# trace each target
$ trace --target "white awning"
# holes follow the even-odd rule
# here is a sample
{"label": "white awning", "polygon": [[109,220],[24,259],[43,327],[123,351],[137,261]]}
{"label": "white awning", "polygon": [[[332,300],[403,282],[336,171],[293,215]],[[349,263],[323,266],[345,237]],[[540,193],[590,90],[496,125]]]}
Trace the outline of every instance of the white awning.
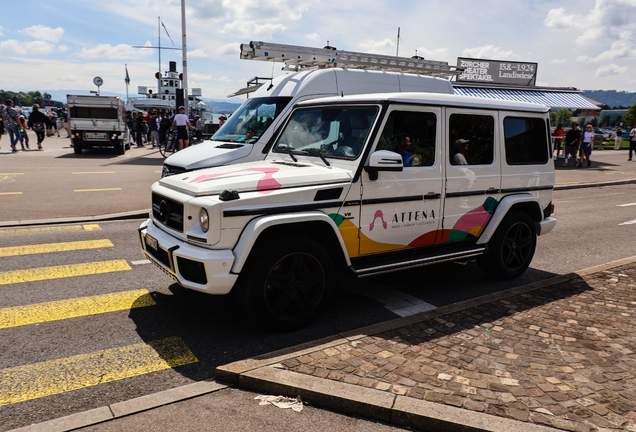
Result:
{"label": "white awning", "polygon": [[530,90],[497,89],[476,87],[454,87],[454,94],[459,95],[470,96],[504,100],[537,103],[553,108],[588,109],[600,110],[600,108],[578,93],[572,92],[544,91]]}

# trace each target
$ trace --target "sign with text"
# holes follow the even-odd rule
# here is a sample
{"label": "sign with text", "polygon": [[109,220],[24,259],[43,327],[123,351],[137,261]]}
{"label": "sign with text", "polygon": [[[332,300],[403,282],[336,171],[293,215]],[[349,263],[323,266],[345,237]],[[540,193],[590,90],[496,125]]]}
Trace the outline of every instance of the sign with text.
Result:
{"label": "sign with text", "polygon": [[465,58],[458,58],[457,66],[465,68],[461,75],[456,78],[458,82],[492,83],[499,84],[505,84],[529,86],[534,86],[536,82],[537,63],[511,62],[505,61]]}

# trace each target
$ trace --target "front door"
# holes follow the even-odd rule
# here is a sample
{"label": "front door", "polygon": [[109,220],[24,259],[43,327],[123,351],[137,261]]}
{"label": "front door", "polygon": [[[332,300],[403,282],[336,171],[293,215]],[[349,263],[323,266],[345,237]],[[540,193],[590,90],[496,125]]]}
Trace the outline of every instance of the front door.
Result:
{"label": "front door", "polygon": [[380,135],[371,151],[390,150],[399,154],[403,162],[403,172],[380,172],[377,180],[370,180],[367,173],[363,173],[361,184],[362,192],[359,223],[360,256],[422,247],[439,242],[438,234],[441,218],[441,195],[443,183],[441,145],[441,108],[409,106],[391,106],[384,119]]}

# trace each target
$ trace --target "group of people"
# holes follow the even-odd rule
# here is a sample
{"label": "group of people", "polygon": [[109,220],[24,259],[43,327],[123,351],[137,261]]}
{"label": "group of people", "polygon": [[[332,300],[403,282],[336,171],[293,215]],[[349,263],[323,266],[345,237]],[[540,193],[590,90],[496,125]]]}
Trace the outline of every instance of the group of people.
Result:
{"label": "group of people", "polygon": [[202,121],[198,115],[194,116],[193,120],[195,126],[192,125],[190,119],[185,113],[185,107],[180,106],[177,114],[171,116],[168,112],[153,110],[145,114],[141,112],[134,113],[127,110],[127,123],[132,137],[139,148],[144,147],[144,143],[150,143],[153,148],[157,148],[163,142],[167,140],[169,131],[176,130],[178,143],[177,151],[189,146],[189,137],[188,130],[194,130],[198,138],[202,138]]}
{"label": "group of people", "polygon": [[51,136],[54,129],[60,137],[57,125],[58,117],[62,117],[64,126],[70,138],[70,131],[68,127],[68,114],[66,109],[60,110],[59,114],[53,109],[45,113],[41,111],[38,104],[34,104],[28,118],[22,110],[15,107],[12,99],[7,99],[4,105],[0,105],[0,140],[6,129],[9,136],[11,149],[13,153],[18,152],[17,145],[19,141],[23,151],[29,149],[29,137],[27,131],[30,129],[34,131],[37,137],[37,147],[41,150],[45,136]]}
{"label": "group of people", "polygon": [[[564,155],[565,159],[562,166],[566,167],[569,166],[568,159],[571,157],[574,161],[574,167],[582,167],[584,158],[588,167],[592,164],[590,159],[594,143],[594,127],[589,123],[584,132],[579,128],[577,123],[572,123],[572,128],[566,132],[560,122],[553,133],[555,140],[555,149],[558,155],[561,149],[562,143],[564,146]],[[636,152],[636,123],[629,135],[630,144],[628,161],[632,161],[632,152]],[[619,150],[621,146],[623,130],[619,127],[616,131],[615,144],[614,149]]]}

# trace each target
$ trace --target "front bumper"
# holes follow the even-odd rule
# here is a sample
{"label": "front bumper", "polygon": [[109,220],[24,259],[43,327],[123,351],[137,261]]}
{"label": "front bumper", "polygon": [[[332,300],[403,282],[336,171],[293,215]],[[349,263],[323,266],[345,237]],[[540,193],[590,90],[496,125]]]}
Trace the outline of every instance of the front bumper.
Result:
{"label": "front bumper", "polygon": [[[187,288],[211,294],[221,295],[230,293],[239,275],[230,272],[235,258],[231,250],[211,250],[195,246],[170,236],[156,226],[152,220],[148,219],[138,228],[143,253],[151,261],[178,283]],[[156,250],[152,245],[156,239]]]}

